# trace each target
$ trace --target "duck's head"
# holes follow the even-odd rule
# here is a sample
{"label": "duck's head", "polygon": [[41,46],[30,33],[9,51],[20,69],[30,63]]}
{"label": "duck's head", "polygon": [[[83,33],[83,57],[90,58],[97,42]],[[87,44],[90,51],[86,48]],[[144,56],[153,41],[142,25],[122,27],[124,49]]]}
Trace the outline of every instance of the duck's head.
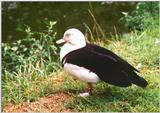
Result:
{"label": "duck's head", "polygon": [[81,31],[77,29],[73,28],[69,29],[66,31],[65,32],[62,39],[61,39],[55,42],[58,44],[66,43],[71,45],[74,46],[79,46],[77,47],[81,46],[82,47],[86,45],[85,37]]}
{"label": "duck's head", "polygon": [[65,32],[62,39],[60,39],[57,41],[56,42],[57,44],[61,44],[64,43],[64,44],[61,49],[60,52],[60,59],[62,62],[63,57],[69,53],[73,51],[86,46],[85,36],[84,36],[82,32],[77,29],[73,28],[72,28],[70,29],[69,29],[66,31]]}

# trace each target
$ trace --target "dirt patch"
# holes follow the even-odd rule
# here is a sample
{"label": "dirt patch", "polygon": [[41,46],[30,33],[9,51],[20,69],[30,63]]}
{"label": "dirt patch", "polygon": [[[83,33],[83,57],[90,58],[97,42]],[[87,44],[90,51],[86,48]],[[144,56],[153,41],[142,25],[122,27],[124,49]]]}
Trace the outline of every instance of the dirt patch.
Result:
{"label": "dirt patch", "polygon": [[20,105],[17,105],[9,104],[5,107],[3,111],[6,112],[31,112],[29,111],[35,112],[39,112],[37,111],[44,112],[58,112],[62,111],[65,112],[69,112],[70,110],[65,108],[64,106],[63,108],[63,103],[66,102],[70,101],[72,100],[72,96],[69,95],[64,93],[59,93],[45,97],[40,98],[38,101],[32,102],[25,102]]}

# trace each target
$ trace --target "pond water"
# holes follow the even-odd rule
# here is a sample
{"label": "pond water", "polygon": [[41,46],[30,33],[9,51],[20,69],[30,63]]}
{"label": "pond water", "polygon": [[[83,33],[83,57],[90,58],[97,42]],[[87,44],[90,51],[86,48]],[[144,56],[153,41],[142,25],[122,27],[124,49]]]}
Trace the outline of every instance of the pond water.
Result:
{"label": "pond water", "polygon": [[47,21],[57,21],[57,23],[53,29],[53,30],[57,32],[57,37],[61,37],[66,29],[74,27],[79,29],[83,32],[84,32],[86,28],[84,24],[88,25],[91,29],[93,28],[94,24],[93,20],[89,12],[89,10],[90,10],[96,19],[98,23],[104,31],[104,32],[108,37],[112,32],[114,35],[115,29],[119,33],[129,32],[128,31],[120,20],[122,16],[122,12],[130,12],[135,9],[135,4],[137,3],[131,2],[2,2],[2,42],[8,42],[10,43],[18,39],[21,39],[25,37],[25,34],[21,32],[17,31],[17,28],[21,28],[25,25],[26,25],[30,26],[32,31],[41,31],[45,29],[45,25],[44,22]]}

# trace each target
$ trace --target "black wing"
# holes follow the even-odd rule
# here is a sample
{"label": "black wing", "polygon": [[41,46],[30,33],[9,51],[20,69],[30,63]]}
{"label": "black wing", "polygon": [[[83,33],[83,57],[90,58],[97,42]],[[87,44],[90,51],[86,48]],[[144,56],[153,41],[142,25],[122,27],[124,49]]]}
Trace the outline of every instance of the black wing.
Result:
{"label": "black wing", "polygon": [[116,55],[112,52],[108,50],[92,44],[87,44],[87,46],[83,48],[73,51],[66,55],[63,60],[65,59],[65,62],[70,63],[81,66],[86,68],[93,72],[94,72],[98,75],[100,79],[108,83],[118,86],[124,87],[129,86],[133,83],[134,79],[132,79],[136,77],[140,78],[139,77],[134,71],[138,71],[136,69],[127,62]]}
{"label": "black wing", "polygon": [[103,53],[101,54],[106,55],[112,59],[113,59],[122,66],[124,66],[122,67],[128,69],[133,70],[139,72],[139,70],[138,70],[131,65],[126,61],[120,57],[115,54],[111,51],[101,47],[93,44],[87,44],[88,47],[91,48],[98,53]]}

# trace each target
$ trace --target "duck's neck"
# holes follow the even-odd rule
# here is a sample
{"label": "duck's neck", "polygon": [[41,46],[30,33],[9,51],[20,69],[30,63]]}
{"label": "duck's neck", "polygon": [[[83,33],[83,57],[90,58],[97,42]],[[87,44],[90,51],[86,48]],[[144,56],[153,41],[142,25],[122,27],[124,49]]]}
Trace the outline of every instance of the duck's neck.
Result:
{"label": "duck's neck", "polygon": [[62,62],[63,57],[69,53],[75,50],[82,48],[86,46],[86,43],[81,44],[77,45],[72,45],[68,43],[65,43],[62,47],[60,51],[60,59]]}

